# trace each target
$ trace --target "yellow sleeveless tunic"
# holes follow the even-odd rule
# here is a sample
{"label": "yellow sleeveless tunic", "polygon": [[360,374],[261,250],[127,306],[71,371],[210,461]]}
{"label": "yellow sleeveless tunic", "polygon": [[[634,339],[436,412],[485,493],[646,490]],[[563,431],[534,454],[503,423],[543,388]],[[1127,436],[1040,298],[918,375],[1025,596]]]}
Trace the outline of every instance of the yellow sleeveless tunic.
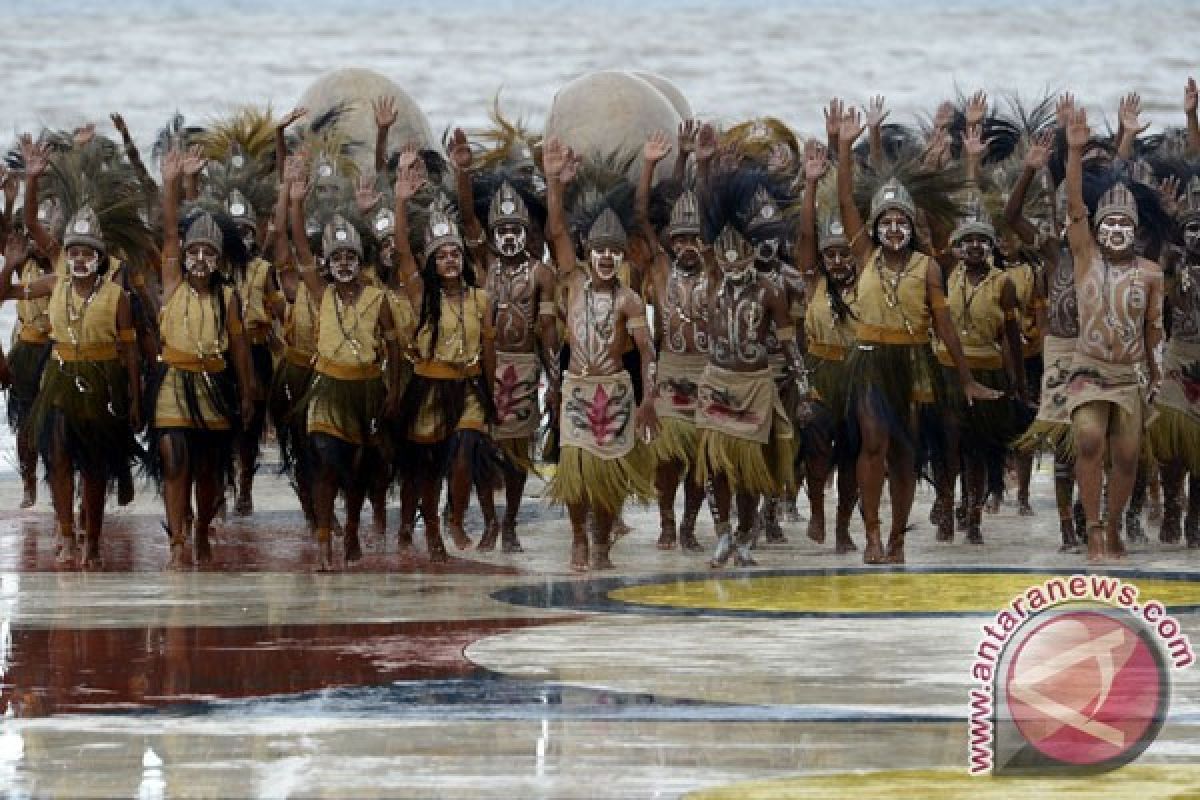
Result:
{"label": "yellow sleeveless tunic", "polygon": [[[51,298],[36,298],[34,299],[19,299],[17,303],[18,335],[20,341],[35,344],[42,344],[49,340],[50,322],[46,312]],[[42,278],[45,274],[38,263],[30,257],[23,265],[19,275],[22,284],[27,285]]]}
{"label": "yellow sleeveless tunic", "polygon": [[[321,300],[316,337],[316,363],[317,381],[374,381],[379,383],[382,372],[383,343],[379,331],[379,316],[386,299],[384,290],[365,284],[353,303],[343,304],[332,285],[327,287]],[[347,413],[338,407],[335,393],[321,390],[329,387],[318,383],[314,389],[307,413],[307,430],[309,434],[321,432],[354,444],[363,444],[372,431],[362,430],[364,415],[359,408]],[[379,409],[369,409],[368,417],[376,413]]]}
{"label": "yellow sleeveless tunic", "polygon": [[249,344],[263,344],[267,341],[270,318],[266,308],[267,283],[271,267],[270,263],[261,258],[255,258],[246,268],[245,276],[239,284],[238,289],[242,305],[242,318]]}
{"label": "yellow sleeveless tunic", "polygon": [[928,342],[931,319],[927,299],[927,276],[933,262],[927,255],[914,251],[902,271],[896,274],[882,265],[882,250],[876,247],[859,277],[856,289],[855,311],[857,318],[855,326],[855,339],[860,342],[891,344],[916,344]]}
{"label": "yellow sleeveless tunic", "polygon": [[1036,305],[1037,299],[1034,292],[1035,273],[1032,264],[1022,263],[1009,269],[1007,273],[1014,286],[1017,295],[1018,303],[1022,311],[1021,327],[1024,357],[1029,358],[1042,351],[1042,335],[1037,322]]}
{"label": "yellow sleeveless tunic", "polygon": [[804,329],[809,354],[826,360],[837,361],[844,360],[854,340],[853,319],[840,324],[834,316],[828,300],[827,289],[827,279],[822,276],[816,285],[814,295],[807,306],[804,319]]}
{"label": "yellow sleeveless tunic", "polygon": [[101,279],[96,285],[94,294],[89,298],[76,291],[69,279],[59,279],[47,303],[47,316],[51,338],[55,341],[54,356],[63,361],[97,361],[112,360],[118,358],[117,345],[118,340],[117,319],[118,304],[124,291],[117,285]]}
{"label": "yellow sleeveless tunic", "polygon": [[[1000,370],[1003,366],[1001,343],[1003,337],[1004,311],[1001,305],[1001,297],[1008,275],[1003,271],[992,266],[978,284],[972,286],[967,278],[966,268],[961,263],[950,275],[947,291],[948,310],[959,337],[967,364],[972,369]],[[954,365],[948,350],[939,340],[936,350],[939,363],[950,368]]]}
{"label": "yellow sleeveless tunic", "polygon": [[288,345],[284,358],[297,366],[310,368],[315,355],[319,312],[319,306],[310,296],[305,283],[301,281],[296,289],[294,302],[288,306],[285,328],[285,337]]}
{"label": "yellow sleeveless tunic", "polygon": [[[218,324],[217,303],[230,301],[232,290],[226,286],[220,299],[208,293],[195,292],[186,281],[180,281],[160,311],[160,332],[162,343],[161,361],[168,366],[155,401],[154,424],[157,428],[197,428],[188,409],[183,373],[219,373],[225,370],[225,354],[229,346],[227,329]],[[198,382],[197,396],[199,413],[206,430],[227,430],[231,428],[231,421],[217,410],[207,389],[208,381],[202,378]]]}
{"label": "yellow sleeveless tunic", "polygon": [[[481,374],[482,347],[484,338],[493,336],[488,316],[489,302],[487,291],[472,287],[463,299],[461,320],[459,316],[459,304],[442,295],[437,345],[430,359],[429,354],[433,332],[427,328],[416,332],[412,347],[413,371],[415,376],[444,380],[459,380]],[[443,410],[437,404],[435,393],[430,392],[421,408],[409,436],[414,441],[428,443],[439,441],[450,432],[444,431]],[[486,432],[488,428],[484,411],[474,392],[468,390],[462,416],[457,426],[458,430],[468,429]]]}

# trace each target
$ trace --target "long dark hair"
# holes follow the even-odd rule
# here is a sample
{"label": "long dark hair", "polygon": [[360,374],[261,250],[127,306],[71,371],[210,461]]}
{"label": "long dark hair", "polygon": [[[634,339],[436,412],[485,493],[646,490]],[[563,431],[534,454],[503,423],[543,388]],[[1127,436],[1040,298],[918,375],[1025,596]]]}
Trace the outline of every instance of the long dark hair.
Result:
{"label": "long dark hair", "polygon": [[[438,335],[440,327],[442,280],[437,271],[436,260],[436,250],[427,257],[421,273],[423,290],[421,306],[417,328],[417,334],[428,326],[432,332],[429,352],[423,356],[430,359],[436,350]],[[477,286],[475,269],[468,250],[460,247],[462,258],[462,283],[465,288],[473,288]]]}
{"label": "long dark hair", "polygon": [[825,262],[823,254],[818,252],[817,264],[820,274],[825,278],[827,291],[833,316],[838,324],[843,324],[849,319],[856,319],[856,316],[842,295],[842,287],[834,277]]}

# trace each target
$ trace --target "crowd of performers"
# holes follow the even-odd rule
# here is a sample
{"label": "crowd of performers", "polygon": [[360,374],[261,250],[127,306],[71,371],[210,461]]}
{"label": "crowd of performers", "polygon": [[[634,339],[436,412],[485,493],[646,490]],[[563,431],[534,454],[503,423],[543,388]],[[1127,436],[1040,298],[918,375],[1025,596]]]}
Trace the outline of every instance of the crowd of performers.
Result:
{"label": "crowd of performers", "polygon": [[[398,545],[412,552],[419,514],[429,559],[446,560],[443,526],[458,549],[521,551],[516,525],[528,475],[554,464],[545,493],[569,512],[572,570],[607,569],[626,500],[659,503],[659,548],[711,553],[711,565],[752,565],[755,540],[778,541],[801,486],[808,492],[810,540],[826,542],[825,490],[836,472],[835,551],[855,551],[850,518],[860,509],[865,564],[902,564],[916,482],[925,475],[937,488],[930,520],[937,541],[982,543],[985,515],[1015,469],[1020,514],[1032,514],[1028,486],[1035,452],[1052,453],[1063,549],[1104,561],[1144,536],[1139,518],[1147,496],[1162,491],[1160,541],[1200,547],[1200,135],[1195,82],[1185,87],[1185,126],[1148,137],[1136,94],[1122,99],[1116,133],[1100,132],[1072,95],[992,103],[983,92],[944,104],[915,128],[891,123],[881,97],[861,111],[834,99],[825,111],[826,141],[802,140],[774,117],[724,127],[685,121],[674,137],[654,132],[636,153],[580,153],[495,115],[492,131],[448,133],[441,149],[387,146],[395,104],[379,99],[374,174],[360,174],[336,109],[315,119],[248,108],[200,129],[175,116],[154,146],[161,179],[153,179],[119,114],[112,117],[120,142],[86,128],[21,136],[5,161],[1,299],[16,301],[19,322],[1,368],[27,506],[35,504],[40,460],[53,499],[60,562],[98,567],[106,497],[128,504],[144,471],[163,498],[172,569],[213,559],[210,529],[230,493],[235,514],[250,515],[261,443],[272,433],[312,532],[322,570],[361,559],[360,517],[367,499],[382,531],[391,494],[400,496]],[[476,544],[463,525],[473,495],[485,522]],[[706,500],[716,535],[707,547],[695,533]],[[885,539],[879,505],[886,482],[891,514]]]}

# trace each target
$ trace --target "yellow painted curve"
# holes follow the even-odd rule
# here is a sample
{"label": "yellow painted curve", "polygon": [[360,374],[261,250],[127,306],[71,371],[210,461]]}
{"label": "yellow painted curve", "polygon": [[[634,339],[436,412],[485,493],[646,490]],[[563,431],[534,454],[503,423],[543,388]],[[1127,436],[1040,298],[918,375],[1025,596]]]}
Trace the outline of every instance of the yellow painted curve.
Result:
{"label": "yellow painted curve", "polygon": [[[611,600],[644,605],[704,610],[815,613],[864,613],[997,612],[1031,587],[1056,579],[1065,581],[1068,576],[1031,573],[903,573],[881,572],[825,575],[757,576],[752,574],[737,578],[669,581],[614,590],[608,594]],[[1200,581],[1142,578],[1123,578],[1139,590],[1138,603],[1154,599],[1168,607],[1200,604]],[[1104,579],[1108,576],[1086,576],[1090,584],[1092,578]]]}

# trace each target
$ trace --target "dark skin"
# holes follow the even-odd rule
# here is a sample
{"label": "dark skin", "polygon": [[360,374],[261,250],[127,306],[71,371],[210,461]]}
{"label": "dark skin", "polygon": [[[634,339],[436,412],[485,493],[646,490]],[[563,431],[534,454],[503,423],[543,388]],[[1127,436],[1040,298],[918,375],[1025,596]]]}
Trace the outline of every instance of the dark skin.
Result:
{"label": "dark skin", "polygon": [[[568,310],[567,325],[571,348],[570,371],[575,374],[616,375],[623,369],[621,355],[629,349],[630,336],[641,357],[643,386],[654,386],[653,366],[656,356],[649,332],[645,327],[626,332],[627,320],[645,316],[645,305],[632,290],[616,285],[617,255],[610,249],[588,255],[595,262],[587,274],[577,268],[574,243],[567,226],[563,205],[564,187],[573,178],[578,162],[568,148],[553,136],[547,142],[543,152],[543,164],[547,181],[547,236],[559,266],[559,279],[567,286]],[[615,516],[603,509],[590,508],[584,503],[568,503],[573,535],[571,569],[578,572],[588,569],[589,561],[593,569],[611,569],[608,551]],[[573,316],[587,302],[585,290],[589,280],[593,293],[612,293],[612,308],[614,312],[614,334],[607,347],[593,353],[591,343],[577,341],[571,325]],[[658,422],[653,402],[653,392],[646,392],[635,413],[637,430],[646,438],[657,434]],[[590,553],[585,525],[590,511],[594,520],[595,552]]]}
{"label": "dark skin", "polygon": [[[557,356],[560,347],[556,313],[541,313],[541,303],[555,301],[555,281],[553,272],[531,254],[542,252],[541,238],[530,236],[530,228],[524,228],[527,239],[536,239],[536,246],[527,245],[525,252],[508,255],[488,246],[486,242],[471,248],[475,261],[486,265],[490,286],[529,261],[533,262],[525,295],[509,297],[511,303],[526,306],[537,315],[537,335],[524,317],[517,314],[493,292],[489,297],[493,328],[498,332],[494,348],[501,353],[538,353],[548,379],[547,407],[558,408],[559,382]],[[454,129],[449,150],[451,160],[455,167],[456,186],[466,239],[470,242],[480,241],[484,234],[483,227],[474,210],[474,193],[470,174],[472,155],[465,133],[460,129]],[[514,529],[528,474],[522,470],[506,470],[504,475],[506,499],[504,526],[506,530]],[[486,532],[477,549],[490,550],[494,545],[495,519],[485,516]],[[522,226],[505,222],[498,230],[502,233],[519,233]],[[486,509],[488,503],[481,501],[481,507]]]}
{"label": "dark skin", "polygon": [[[18,460],[24,487],[24,491],[21,508],[31,508],[36,502],[37,483],[36,479],[37,449],[32,430],[28,430],[28,426],[24,426],[17,432],[16,441]],[[11,265],[13,273],[29,262],[33,254],[32,242],[25,233],[23,227],[17,227],[6,239],[4,256],[6,265]],[[49,273],[49,263],[44,259],[33,259],[43,274]]]}
{"label": "dark skin", "polygon": [[[915,491],[915,454],[910,446],[890,436],[885,420],[878,418],[864,401],[855,410],[862,441],[857,468],[857,477],[862,496],[862,510],[868,533],[868,542],[864,554],[864,563],[903,563],[902,543]],[[853,144],[864,130],[859,114],[851,109],[844,113],[839,131],[838,182],[839,205],[847,237],[850,242],[860,276],[874,254],[874,246],[853,199]],[[939,270],[929,269],[926,275],[926,303],[939,338],[946,345],[957,368],[964,395],[970,404],[976,399],[994,399],[999,393],[981,386],[973,379],[963,356],[960,341],[947,311]],[[884,268],[895,271],[904,270],[912,254],[911,244],[893,231],[883,242],[880,250]],[[885,475],[888,479],[891,496],[892,524],[889,542],[895,544],[890,555],[885,557],[878,535],[878,512]],[[888,210],[881,215],[881,221],[892,230],[904,221],[913,224],[902,212]],[[916,419],[909,419],[910,429],[915,431]]]}
{"label": "dark skin", "polygon": [[[365,286],[357,254],[352,250],[338,250],[328,256],[333,270],[354,271],[352,280],[328,282],[317,273],[315,261],[304,232],[304,202],[309,190],[305,176],[307,172],[302,159],[293,157],[286,166],[285,179],[290,207],[290,218],[300,277],[311,297],[323,298],[331,285],[344,304],[353,306]],[[331,533],[334,523],[334,506],[338,490],[338,481],[332,465],[321,463],[313,484],[313,507],[318,532],[319,554],[319,571],[334,570]],[[361,512],[370,483],[369,476],[364,475],[345,487],[346,503],[346,524],[344,530],[345,559],[348,564],[358,561],[362,555],[359,533]],[[384,344],[390,363],[399,363],[400,351],[390,305],[384,301],[379,310],[376,335]],[[398,410],[399,392],[396,383],[397,370],[388,370],[385,375],[388,382],[383,412],[384,418],[394,418]]]}
{"label": "dark skin", "polygon": [[[424,165],[414,147],[404,149],[400,159],[395,187],[396,209],[396,257],[397,274],[414,308],[419,310],[423,302],[424,284],[409,242],[407,204],[427,181]],[[406,481],[402,491],[402,515],[401,546],[411,546],[411,531],[418,502],[424,519],[431,561],[446,561],[447,557],[438,526],[438,505],[441,483],[437,476],[421,475],[415,480]],[[461,449],[451,465],[449,474],[450,526],[459,550],[472,544],[461,527],[472,488],[472,476],[465,449]],[[456,246],[446,243],[435,252],[435,265],[445,297],[457,297],[465,303],[466,289],[462,276],[463,252]],[[484,336],[482,343],[481,362],[483,379],[493,386],[495,371],[495,348],[492,340]],[[490,492],[476,487],[481,507],[486,518],[495,518],[494,506],[489,510],[487,505],[493,502]]]}
{"label": "dark skin", "polygon": [[[639,177],[636,208],[638,221],[646,241],[654,242],[654,256],[649,268],[648,283],[655,308],[655,320],[660,347],[673,333],[682,339],[683,353],[703,353],[696,339],[697,333],[703,331],[703,322],[698,320],[695,324],[683,324],[679,331],[669,331],[671,311],[665,305],[669,292],[668,284],[671,279],[671,260],[673,256],[684,278],[681,283],[690,279],[702,280],[707,272],[711,284],[716,281],[716,266],[698,234],[678,233],[670,237],[671,256],[664,250],[649,220],[649,198],[655,166],[670,154],[671,147],[665,135],[658,132],[650,137],[643,149],[644,167]],[[702,548],[689,530],[689,520],[692,525],[704,499],[704,487],[686,474],[684,464],[677,460],[660,462],[656,469],[656,485],[663,528],[656,546],[662,550],[674,549],[678,541],[685,549],[696,551]],[[680,172],[690,149],[694,149],[695,123],[690,120],[680,124],[679,141],[680,158],[675,163]],[[674,527],[674,503],[677,490],[682,481],[684,490],[684,529],[681,536]]]}
{"label": "dark skin", "polygon": [[[190,512],[190,501],[194,490],[196,509],[194,521],[195,555],[199,563],[209,563],[212,557],[208,536],[209,527],[218,509],[222,494],[213,452],[186,453],[177,459],[165,435],[157,444],[166,470],[163,493],[168,526],[172,534],[170,570],[186,567],[185,531]],[[234,292],[225,304],[226,326],[230,354],[241,391],[240,401],[242,418],[249,419],[254,415],[256,390],[248,346],[243,332],[240,306]],[[169,297],[184,282],[202,298],[211,297],[210,276],[190,270],[185,274],[181,266],[183,254],[178,236],[167,235],[164,242],[162,276],[164,297]],[[162,167],[164,196],[163,207],[163,224],[166,231],[178,231],[178,210],[181,180],[187,156],[173,149],[164,156]],[[210,245],[191,245],[200,254]]]}
{"label": "dark skin", "polygon": [[[73,502],[75,495],[75,474],[63,437],[55,436],[52,440],[50,457],[47,464],[53,504],[60,531],[59,563],[72,565],[79,556],[74,538],[68,535],[73,524]],[[100,544],[106,491],[110,476],[104,468],[98,472],[87,470],[81,474],[83,515],[86,535],[84,552],[80,564],[84,569],[95,569],[101,567]],[[133,431],[140,431],[142,427],[139,356],[136,343],[117,342],[117,351],[126,371],[130,401],[129,424]],[[72,289],[78,298],[88,298],[105,278],[97,273],[84,276],[77,274],[73,267],[93,259],[102,259],[105,255],[86,245],[73,245],[67,249],[67,259]],[[57,275],[47,275],[27,285],[11,284],[15,263],[7,263],[0,275],[0,286],[5,287],[5,299],[20,297],[31,299],[49,297],[60,280]],[[134,329],[133,314],[128,296],[123,292],[117,304],[115,326],[118,331]]]}
{"label": "dark skin", "polygon": [[[832,245],[818,255],[815,204],[817,185],[828,168],[827,154],[823,146],[814,139],[805,143],[803,174],[805,189],[797,235],[800,256],[799,267],[807,285],[806,293],[812,302],[824,302],[816,294],[818,282],[818,256],[823,259],[831,278],[845,288],[851,286],[855,274],[852,253],[847,245]],[[807,534],[812,541],[823,543],[826,537],[826,526],[824,508],[824,493],[830,472],[836,467],[838,472],[837,483],[838,500],[835,549],[839,554],[856,549],[848,534],[848,527],[858,493],[854,461],[848,458],[835,465],[833,442],[823,443],[805,454],[805,476],[810,508],[810,518]]]}
{"label": "dark skin", "polygon": [[387,145],[389,129],[396,123],[398,115],[394,98],[387,96],[382,96],[373,102],[372,106],[377,128],[374,165],[376,173],[382,174],[386,168],[387,160]]}

